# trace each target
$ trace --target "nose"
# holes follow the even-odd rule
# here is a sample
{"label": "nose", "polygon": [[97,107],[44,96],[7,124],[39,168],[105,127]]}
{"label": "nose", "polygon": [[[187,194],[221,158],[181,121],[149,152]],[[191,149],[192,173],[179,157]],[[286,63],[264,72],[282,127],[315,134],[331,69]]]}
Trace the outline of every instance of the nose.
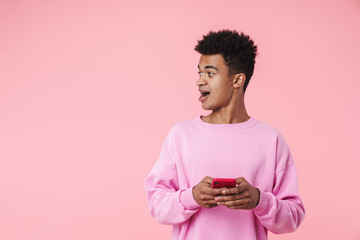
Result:
{"label": "nose", "polygon": [[198,86],[206,84],[206,83],[205,79],[201,76],[200,75],[197,81],[196,82],[197,87]]}

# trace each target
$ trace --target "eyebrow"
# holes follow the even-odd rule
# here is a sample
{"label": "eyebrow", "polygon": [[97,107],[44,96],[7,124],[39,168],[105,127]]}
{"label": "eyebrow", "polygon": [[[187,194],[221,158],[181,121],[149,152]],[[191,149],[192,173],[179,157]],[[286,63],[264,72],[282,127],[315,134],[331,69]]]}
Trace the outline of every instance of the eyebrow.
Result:
{"label": "eyebrow", "polygon": [[[211,65],[208,65],[203,68],[205,69],[214,69],[218,71],[219,70],[215,67]],[[198,65],[199,70],[200,68],[200,66]]]}

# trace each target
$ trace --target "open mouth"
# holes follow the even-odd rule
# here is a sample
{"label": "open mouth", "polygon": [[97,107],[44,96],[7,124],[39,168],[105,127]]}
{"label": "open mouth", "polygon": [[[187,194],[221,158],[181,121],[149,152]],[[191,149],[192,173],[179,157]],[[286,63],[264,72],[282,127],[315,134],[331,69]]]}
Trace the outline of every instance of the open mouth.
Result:
{"label": "open mouth", "polygon": [[210,92],[203,91],[205,92],[201,92],[201,96],[204,97],[210,94]]}
{"label": "open mouth", "polygon": [[205,101],[210,93],[211,92],[205,91],[201,91],[201,94],[199,98],[199,101],[203,102],[204,101]]}

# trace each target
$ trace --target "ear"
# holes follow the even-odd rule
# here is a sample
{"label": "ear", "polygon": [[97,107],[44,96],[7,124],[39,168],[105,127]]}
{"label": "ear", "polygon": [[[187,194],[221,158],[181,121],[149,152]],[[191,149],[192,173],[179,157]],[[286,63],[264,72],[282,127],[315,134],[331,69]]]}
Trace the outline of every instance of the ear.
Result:
{"label": "ear", "polygon": [[242,86],[243,86],[243,85],[245,82],[246,77],[244,73],[238,73],[240,74],[235,74],[234,77],[233,84],[234,88],[238,88]]}

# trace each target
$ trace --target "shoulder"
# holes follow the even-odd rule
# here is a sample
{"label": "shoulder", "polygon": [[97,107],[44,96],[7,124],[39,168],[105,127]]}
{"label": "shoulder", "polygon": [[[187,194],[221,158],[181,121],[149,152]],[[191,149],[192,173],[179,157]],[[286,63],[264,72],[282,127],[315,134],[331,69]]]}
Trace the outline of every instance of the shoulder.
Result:
{"label": "shoulder", "polygon": [[286,150],[287,151],[289,147],[287,142],[284,136],[278,128],[271,125],[267,123],[257,120],[258,121],[257,126],[257,135],[261,137],[264,141],[278,149],[278,151]]}
{"label": "shoulder", "polygon": [[185,120],[179,121],[173,124],[168,131],[165,141],[170,143],[174,144],[180,140],[184,136],[189,134],[187,133],[191,133],[195,131],[194,130],[193,119],[187,119],[189,120]]}
{"label": "shoulder", "polygon": [[256,127],[256,131],[260,133],[269,137],[278,138],[279,136],[282,137],[282,135],[279,129],[275,127],[274,126],[259,120],[255,120],[257,121]]}
{"label": "shoulder", "polygon": [[277,128],[266,123],[262,122],[259,121],[259,128],[261,128],[263,132],[265,132],[269,135],[270,139],[267,139],[271,141],[265,141],[270,144],[272,149],[274,149],[277,163],[276,164],[277,172],[283,170],[289,165],[294,163],[290,149],[288,144],[283,135],[278,128]]}
{"label": "shoulder", "polygon": [[169,132],[173,134],[176,134],[184,132],[191,131],[192,128],[193,130],[194,124],[194,119],[189,119],[185,120],[179,121],[172,125]]}

